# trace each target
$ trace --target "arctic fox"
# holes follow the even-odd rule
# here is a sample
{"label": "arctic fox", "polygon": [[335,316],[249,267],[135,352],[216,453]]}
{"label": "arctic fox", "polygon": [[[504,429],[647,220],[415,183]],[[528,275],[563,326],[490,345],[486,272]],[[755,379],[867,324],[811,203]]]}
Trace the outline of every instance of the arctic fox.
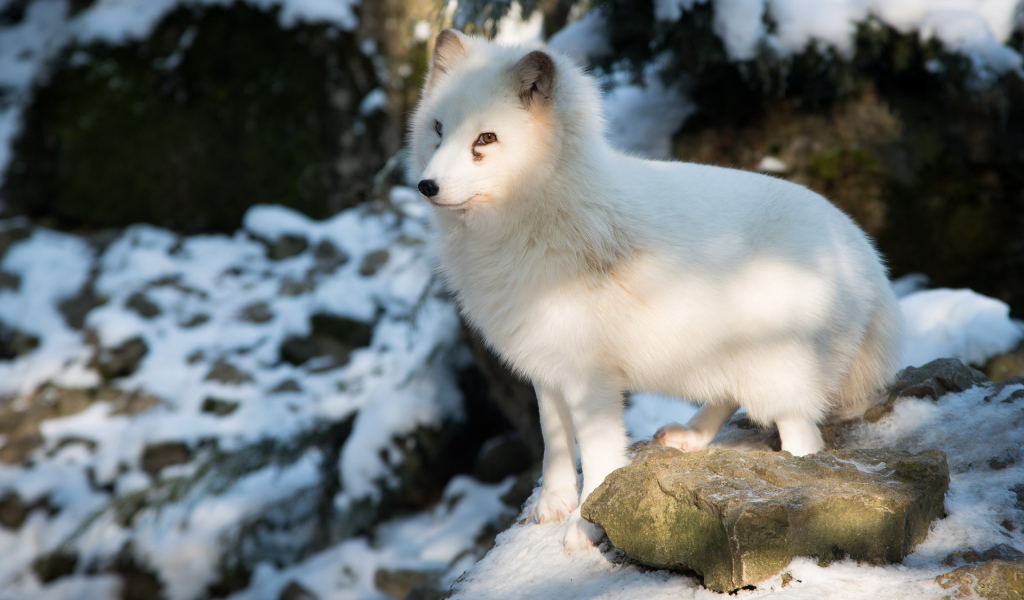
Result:
{"label": "arctic fox", "polygon": [[[689,451],[703,449],[740,405],[756,422],[778,425],[783,450],[801,456],[824,448],[818,424],[829,415],[851,415],[871,404],[897,371],[903,324],[881,260],[865,234],[829,201],[801,186],[764,175],[688,163],[645,160],[615,151],[606,141],[596,82],[568,58],[549,50],[505,47],[445,29],[437,38],[429,73],[410,127],[412,161],[421,194],[434,206],[440,267],[467,320],[516,371],[530,378],[537,392],[544,443],[542,486],[530,517],[541,523],[570,519],[565,538],[566,552],[591,547],[603,532],[580,518],[578,507],[611,471],[627,464],[622,392],[653,392],[703,402],[703,407],[687,425],[670,424],[659,432],[655,441]],[[582,466],[582,491],[576,473],[577,444]]]}

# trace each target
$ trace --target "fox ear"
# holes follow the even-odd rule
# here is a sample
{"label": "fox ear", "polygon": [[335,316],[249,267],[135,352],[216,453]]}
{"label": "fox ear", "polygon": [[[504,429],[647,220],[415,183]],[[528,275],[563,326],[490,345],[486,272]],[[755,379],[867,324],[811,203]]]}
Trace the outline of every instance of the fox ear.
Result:
{"label": "fox ear", "polygon": [[464,41],[468,39],[465,35],[453,29],[448,28],[441,31],[437,36],[427,81],[427,88],[433,87],[439,77],[446,73],[466,57],[466,45]]}
{"label": "fox ear", "polygon": [[534,103],[544,103],[551,97],[556,75],[556,69],[554,61],[546,52],[536,50],[529,53],[514,66],[512,72],[513,84],[518,95],[524,106],[528,108]]}

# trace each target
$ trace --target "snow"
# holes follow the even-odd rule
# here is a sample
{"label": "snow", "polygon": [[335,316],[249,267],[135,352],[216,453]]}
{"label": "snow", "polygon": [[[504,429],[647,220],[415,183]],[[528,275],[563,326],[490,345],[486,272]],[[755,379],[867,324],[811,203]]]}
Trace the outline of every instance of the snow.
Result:
{"label": "snow", "polygon": [[696,413],[698,407],[685,401],[670,397],[651,394],[632,394],[624,412],[624,417],[627,430],[633,442],[652,438],[660,427],[674,422],[684,424]]}
{"label": "snow", "polygon": [[[832,48],[845,58],[852,57],[855,25],[873,18],[904,33],[918,31],[922,40],[937,39],[947,50],[969,57],[979,75],[990,76],[1013,72],[1024,76],[1021,53],[1006,44],[1012,32],[1016,2],[1012,0],[904,0],[900,2],[877,0],[836,0],[828,2],[813,0],[720,0],[713,3],[715,32],[722,40],[731,60],[748,60],[755,57],[759,45],[764,44],[790,55],[801,52],[810,44],[822,49]],[[654,17],[663,21],[676,21],[698,4],[705,4],[700,0],[656,0]],[[775,26],[775,33],[769,33],[764,24],[765,15]]]}
{"label": "snow", "polygon": [[79,238],[66,234],[38,229],[31,237],[18,243],[8,251],[0,265],[0,270],[19,276],[20,284],[16,290],[0,289],[0,321],[40,339],[40,345],[36,350],[13,361],[0,362],[0,396],[29,393],[40,381],[59,378],[66,383],[84,385],[94,383],[95,379],[79,367],[70,367],[85,358],[82,334],[69,328],[57,307],[65,299],[76,294],[88,277],[94,251]]}
{"label": "snow", "polygon": [[585,66],[600,58],[611,54],[612,50],[611,46],[604,35],[605,21],[603,14],[599,11],[594,10],[586,13],[578,20],[568,25],[553,35],[548,41],[548,46],[565,54],[572,58],[581,66]]}
{"label": "snow", "polygon": [[[876,566],[845,560],[821,568],[810,559],[796,558],[786,569],[794,579],[784,584],[780,575],[758,585],[757,589],[736,591],[732,596],[741,599],[769,598],[794,599],[947,598],[949,593],[933,581],[935,577],[952,569],[941,562],[952,552],[967,549],[984,550],[1002,542],[1024,550],[1021,513],[1013,507],[1017,497],[1008,489],[1024,479],[1024,399],[1011,403],[1000,402],[1024,386],[1007,386],[998,397],[986,400],[992,388],[977,388],[940,398],[937,402],[926,399],[908,399],[897,404],[893,413],[874,424],[862,422],[847,434],[845,448],[895,447],[914,452],[935,448],[946,452],[951,472],[951,484],[946,499],[946,517],[934,523],[927,538],[900,565]],[[684,599],[721,598],[720,594],[704,589],[692,577],[663,571],[647,571],[623,562],[615,551],[581,553],[565,556],[562,543],[566,524],[517,524],[498,536],[495,548],[455,585],[453,598],[481,600],[526,597],[543,600],[662,598]],[[634,395],[631,409],[647,401],[660,408],[665,399]],[[994,458],[1009,467],[989,466]]]}
{"label": "snow", "polygon": [[607,122],[607,138],[613,146],[648,158],[663,159],[672,157],[672,137],[696,108],[678,85],[665,85],[653,71],[648,73],[643,82],[637,83],[618,82],[605,94],[603,103]]}
{"label": "snow", "polygon": [[1021,327],[1009,318],[1009,307],[1001,301],[978,294],[970,290],[935,289],[913,293],[902,298],[900,302],[906,325],[906,337],[902,364],[909,366],[920,366],[937,358],[952,357],[974,365],[983,365],[990,357],[1012,350],[1024,337]]}
{"label": "snow", "polygon": [[[74,37],[83,42],[103,41],[116,44],[145,37],[162,18],[181,5],[229,5],[233,0],[99,0],[70,23]],[[263,10],[280,9],[279,20],[282,27],[288,28],[303,23],[331,23],[344,30],[353,30],[358,23],[353,9],[359,0],[241,0]]]}
{"label": "snow", "polygon": [[[244,218],[246,228],[233,235],[182,236],[146,224],[129,227],[98,256],[81,238],[40,228],[8,249],[0,267],[23,278],[19,289],[0,291],[0,318],[40,337],[40,347],[11,361],[0,362],[6,393],[26,394],[49,381],[72,387],[94,387],[100,379],[92,364],[93,343],[107,349],[141,338],[149,349],[135,372],[112,383],[123,392],[153,394],[161,404],[139,414],[114,414],[111,402],[97,401],[78,414],[44,421],[39,428],[45,443],[27,466],[0,468],[0,495],[14,490],[27,504],[44,497],[61,510],[53,518],[36,511],[16,533],[0,529],[0,554],[16,552],[21,559],[5,561],[0,569],[0,587],[20,593],[39,584],[25,569],[35,558],[65,544],[79,552],[83,564],[105,564],[128,541],[153,564],[171,600],[193,599],[219,576],[218,560],[242,523],[302,490],[317,487],[325,456],[309,451],[291,465],[271,465],[248,473],[214,496],[201,484],[185,497],[139,514],[129,528],[109,518],[115,503],[156,483],[141,471],[140,458],[145,447],[164,442],[182,442],[203,459],[202,444],[214,440],[219,451],[230,452],[272,439],[284,444],[330,422],[356,417],[339,459],[342,490],[333,500],[339,508],[372,499],[399,484],[394,475],[404,438],[419,428],[436,429],[461,418],[461,395],[455,383],[453,367],[461,336],[455,309],[433,276],[423,207],[414,191],[395,187],[388,205],[365,205],[316,222],[282,207],[254,206]],[[353,351],[348,364],[323,370],[281,361],[278,349],[286,338],[309,334],[310,316],[319,312],[373,323],[370,345]],[[96,293],[107,300],[85,316],[95,342],[69,328],[55,306],[80,289],[94,271]],[[265,244],[290,234],[307,240],[307,250],[284,260],[270,260]],[[246,375],[238,384],[209,381],[206,374],[225,361]],[[237,410],[222,416],[202,412],[203,401],[212,397],[239,403]],[[328,243],[348,258],[342,265],[320,266],[314,253]],[[372,276],[359,271],[367,255],[384,248],[389,252],[386,262]],[[161,471],[159,481],[193,477],[198,461]],[[157,312],[143,316],[127,307],[141,293]],[[262,302],[269,317],[259,322],[243,319],[247,307]],[[300,390],[275,394],[274,388],[287,379],[301,382]],[[304,282],[299,292],[280,293],[287,282]],[[111,485],[115,493],[93,490],[93,485]]]}
{"label": "snow", "polygon": [[657,20],[668,21],[676,21],[680,19],[684,13],[692,10],[694,6],[701,4],[705,4],[708,0],[654,0],[654,15]]}
{"label": "snow", "polygon": [[244,591],[231,596],[229,600],[277,600],[286,586],[294,581],[320,598],[355,598],[371,600],[391,598],[374,587],[374,576],[378,569],[403,570],[436,574],[444,588],[479,558],[475,537],[484,527],[503,527],[514,511],[500,501],[511,485],[511,479],[496,485],[486,485],[464,476],[452,478],[436,508],[422,514],[393,519],[381,525],[373,545],[364,537],[350,539],[312,557],[283,569],[268,563],[258,564],[250,586]]}
{"label": "snow", "polygon": [[543,13],[538,10],[533,11],[528,19],[522,19],[522,7],[519,2],[512,2],[511,7],[508,12],[499,22],[493,41],[502,45],[523,45],[540,43],[543,38]]}
{"label": "snow", "polygon": [[784,174],[788,169],[786,163],[779,158],[774,156],[764,156],[755,168],[755,170],[762,172],[776,174]]}

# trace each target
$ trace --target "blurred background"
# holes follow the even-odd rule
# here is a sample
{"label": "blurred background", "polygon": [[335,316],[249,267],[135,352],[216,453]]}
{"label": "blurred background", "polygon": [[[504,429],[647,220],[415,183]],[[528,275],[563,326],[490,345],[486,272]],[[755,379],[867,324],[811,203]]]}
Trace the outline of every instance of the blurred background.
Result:
{"label": "blurred background", "polygon": [[[461,325],[451,299],[432,273],[426,207],[409,185],[402,144],[437,32],[447,26],[507,43],[548,43],[590,70],[602,87],[611,143],[636,154],[755,170],[806,185],[835,202],[874,238],[903,294],[930,287],[969,288],[992,299],[995,312],[1024,316],[1024,9],[1014,0],[639,0],[0,0],[0,599],[439,598],[516,517],[535,484],[541,447],[534,395]],[[962,355],[997,380],[1024,373],[1019,337]],[[689,413],[685,404],[653,401],[627,409],[627,423],[635,439]]]}

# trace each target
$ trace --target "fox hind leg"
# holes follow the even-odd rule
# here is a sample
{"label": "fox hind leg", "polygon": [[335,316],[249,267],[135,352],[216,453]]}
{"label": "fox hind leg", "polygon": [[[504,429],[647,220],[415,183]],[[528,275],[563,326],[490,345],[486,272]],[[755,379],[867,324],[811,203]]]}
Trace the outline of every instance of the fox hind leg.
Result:
{"label": "fox hind leg", "polygon": [[680,449],[688,452],[700,450],[706,448],[725,422],[738,410],[739,405],[731,403],[723,403],[707,404],[701,407],[685,426],[675,423],[664,426],[657,431],[653,438],[656,443]]}

